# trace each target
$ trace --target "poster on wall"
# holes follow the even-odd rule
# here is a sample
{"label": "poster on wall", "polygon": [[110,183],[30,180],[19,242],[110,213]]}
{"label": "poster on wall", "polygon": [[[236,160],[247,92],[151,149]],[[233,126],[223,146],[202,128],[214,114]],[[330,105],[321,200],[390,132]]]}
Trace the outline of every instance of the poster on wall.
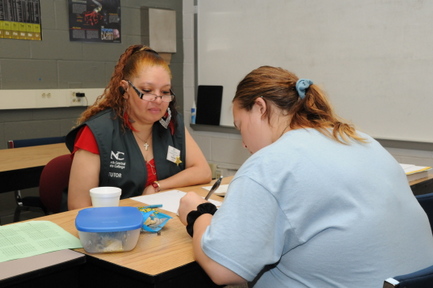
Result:
{"label": "poster on wall", "polygon": [[0,38],[28,40],[42,40],[41,33],[41,23],[40,0],[0,0]]}
{"label": "poster on wall", "polygon": [[121,39],[120,2],[120,0],[69,0],[69,19],[70,41],[93,42],[116,43],[120,43]]}

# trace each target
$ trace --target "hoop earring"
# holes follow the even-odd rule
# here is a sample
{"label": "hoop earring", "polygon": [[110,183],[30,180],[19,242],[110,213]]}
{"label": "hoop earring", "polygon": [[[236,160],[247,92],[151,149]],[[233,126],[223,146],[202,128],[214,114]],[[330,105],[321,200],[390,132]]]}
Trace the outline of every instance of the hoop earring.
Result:
{"label": "hoop earring", "polygon": [[166,129],[167,129],[169,124],[171,120],[172,115],[171,114],[171,110],[169,106],[167,109],[166,118],[162,117],[159,121],[160,124]]}

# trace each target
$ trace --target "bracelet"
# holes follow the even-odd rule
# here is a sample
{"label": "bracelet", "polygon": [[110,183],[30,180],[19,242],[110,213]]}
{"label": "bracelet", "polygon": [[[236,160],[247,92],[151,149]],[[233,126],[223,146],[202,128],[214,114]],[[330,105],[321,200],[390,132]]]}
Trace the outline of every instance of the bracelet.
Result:
{"label": "bracelet", "polygon": [[151,185],[154,187],[155,191],[155,192],[159,192],[160,190],[160,185],[158,181],[154,181]]}
{"label": "bracelet", "polygon": [[197,210],[194,210],[188,213],[187,218],[187,224],[186,229],[188,234],[192,237],[193,235],[193,227],[195,222],[198,217],[204,214],[209,214],[214,215],[214,213],[218,210],[215,205],[209,202],[205,202],[197,206]]}

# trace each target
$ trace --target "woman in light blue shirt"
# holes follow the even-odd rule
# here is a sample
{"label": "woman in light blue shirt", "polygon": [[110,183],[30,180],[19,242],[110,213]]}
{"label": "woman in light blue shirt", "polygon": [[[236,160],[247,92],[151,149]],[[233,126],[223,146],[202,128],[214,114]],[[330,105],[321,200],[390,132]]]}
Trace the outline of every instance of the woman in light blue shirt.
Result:
{"label": "woman in light blue shirt", "polygon": [[241,133],[244,145],[253,155],[243,164],[230,183],[225,200],[219,210],[194,193],[189,193],[181,200],[179,215],[193,239],[194,254],[198,262],[216,284],[248,283],[255,287],[381,287],[385,278],[411,272],[433,264],[433,236],[427,217],[412,193],[405,174],[398,163],[377,141],[339,119],[334,113],[323,92],[308,79],[300,79],[292,73],[280,68],[264,66],[252,71],[239,83],[233,102],[234,124]]}

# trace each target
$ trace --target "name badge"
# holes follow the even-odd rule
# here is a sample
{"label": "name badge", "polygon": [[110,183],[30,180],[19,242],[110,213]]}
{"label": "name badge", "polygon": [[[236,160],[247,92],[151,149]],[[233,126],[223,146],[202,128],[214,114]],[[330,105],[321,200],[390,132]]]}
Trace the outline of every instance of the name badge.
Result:
{"label": "name badge", "polygon": [[176,148],[169,145],[167,155],[167,160],[172,162],[178,165],[182,163],[182,161],[180,159],[180,150]]}

